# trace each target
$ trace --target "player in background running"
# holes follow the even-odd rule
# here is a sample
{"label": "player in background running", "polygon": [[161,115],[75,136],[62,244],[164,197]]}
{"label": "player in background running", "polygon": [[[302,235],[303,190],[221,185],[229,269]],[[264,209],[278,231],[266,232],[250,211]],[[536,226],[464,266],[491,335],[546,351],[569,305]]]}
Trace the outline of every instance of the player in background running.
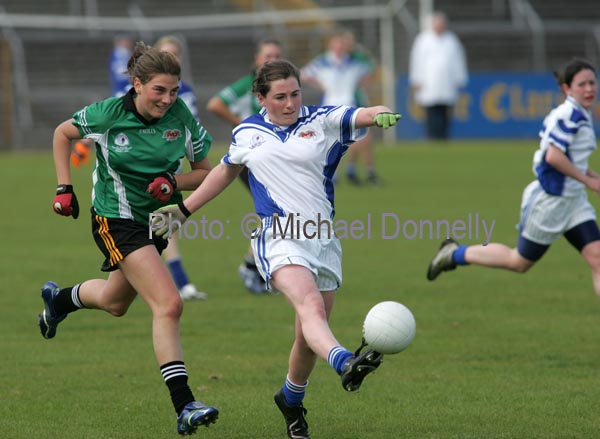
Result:
{"label": "player in background running", "polygon": [[[371,80],[375,67],[373,60],[364,51],[357,48],[354,34],[348,30],[338,29],[329,38],[326,52],[316,57],[301,69],[301,78],[303,82],[319,90],[322,94],[321,105],[328,105],[368,106],[365,89]],[[347,180],[354,185],[361,185],[363,181],[358,174],[358,160],[362,156],[367,173],[367,182],[378,186],[381,182],[376,169],[372,136],[368,135],[363,139],[355,143],[349,148],[345,172]]]}
{"label": "player in background running", "polygon": [[544,119],[540,132],[540,145],[533,158],[533,168],[536,179],[526,187],[522,195],[520,224],[516,248],[511,248],[501,243],[491,243],[484,245],[461,245],[451,238],[445,240],[429,266],[427,276],[428,280],[435,280],[443,271],[454,270],[457,266],[472,265],[500,268],[524,274],[539,261],[554,242],[562,236],[576,249],[591,268],[594,291],[600,296],[600,235],[594,207],[589,202],[586,189],[600,194],[600,176],[588,165],[589,158],[598,146],[594,130],[592,109],[596,101],[598,88],[596,70],[587,60],[572,59],[556,74],[559,87],[566,97],[563,103],[552,110]]}
{"label": "player in background running", "polygon": [[[207,109],[234,127],[238,125],[241,121],[253,114],[257,114],[262,108],[257,97],[252,91],[252,87],[256,70],[267,62],[282,59],[282,44],[276,39],[263,39],[256,44],[254,56],[254,61],[251,71],[233,83],[227,86],[209,100]],[[238,269],[238,273],[247,289],[254,294],[262,294],[267,292],[266,285],[255,264],[252,247],[249,246],[247,253]],[[250,191],[248,169],[244,168],[240,173],[239,178]]]}

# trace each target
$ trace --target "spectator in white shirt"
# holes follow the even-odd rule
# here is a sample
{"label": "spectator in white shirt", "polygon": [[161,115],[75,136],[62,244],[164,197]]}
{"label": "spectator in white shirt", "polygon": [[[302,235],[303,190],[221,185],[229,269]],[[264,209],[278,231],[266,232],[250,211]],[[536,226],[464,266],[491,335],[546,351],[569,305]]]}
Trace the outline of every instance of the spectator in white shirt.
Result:
{"label": "spectator in white shirt", "polygon": [[450,137],[450,125],[452,117],[452,110],[459,96],[459,90],[467,84],[468,78],[466,59],[463,47],[457,36],[447,29],[448,23],[446,15],[438,11],[432,14],[430,28],[422,32],[416,37],[410,55],[409,82],[414,92],[416,102],[425,109],[426,121],[426,132],[428,139],[445,140]]}

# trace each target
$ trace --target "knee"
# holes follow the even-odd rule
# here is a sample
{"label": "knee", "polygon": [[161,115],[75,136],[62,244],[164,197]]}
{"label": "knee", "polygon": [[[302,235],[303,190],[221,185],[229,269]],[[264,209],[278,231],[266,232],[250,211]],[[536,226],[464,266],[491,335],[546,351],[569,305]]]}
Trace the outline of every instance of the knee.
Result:
{"label": "knee", "polygon": [[511,262],[510,266],[511,270],[519,274],[523,274],[529,271],[531,267],[535,264],[535,261],[530,260],[524,257],[523,257],[516,249],[512,251],[511,258]]}
{"label": "knee", "polygon": [[177,294],[164,300],[159,303],[154,311],[154,314],[158,314],[164,317],[174,320],[179,320],[183,312],[183,303],[179,295]]}
{"label": "knee", "polygon": [[596,272],[600,272],[600,245],[588,245],[583,249],[582,253],[589,266]]}
{"label": "knee", "polygon": [[120,317],[124,316],[127,312],[129,307],[129,304],[116,304],[116,303],[108,306],[106,310],[108,312],[113,316],[116,317]]}
{"label": "knee", "polygon": [[523,274],[529,271],[529,270],[533,265],[534,264],[529,264],[519,263],[513,266],[513,271],[520,274]]}

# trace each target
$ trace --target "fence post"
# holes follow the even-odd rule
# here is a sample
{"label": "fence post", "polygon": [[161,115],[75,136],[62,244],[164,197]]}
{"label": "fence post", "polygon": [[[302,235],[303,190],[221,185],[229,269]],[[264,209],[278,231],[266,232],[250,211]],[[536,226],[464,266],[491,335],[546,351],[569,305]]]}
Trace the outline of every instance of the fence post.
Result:
{"label": "fence post", "polygon": [[14,100],[12,82],[12,56],[9,42],[5,39],[0,39],[0,94],[1,98],[0,121],[2,127],[1,131],[2,135],[0,141],[0,149],[10,149],[13,138],[13,104]]}

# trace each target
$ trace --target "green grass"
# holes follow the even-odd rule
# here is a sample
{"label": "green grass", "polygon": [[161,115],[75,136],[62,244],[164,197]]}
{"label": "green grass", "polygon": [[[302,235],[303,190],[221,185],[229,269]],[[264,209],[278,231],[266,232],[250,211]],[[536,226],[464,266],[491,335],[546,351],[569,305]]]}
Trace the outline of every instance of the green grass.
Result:
{"label": "green grass", "polygon": [[[599,430],[600,305],[592,290],[590,271],[582,259],[562,239],[527,276],[477,267],[460,268],[432,283],[425,280],[426,267],[439,244],[438,236],[411,239],[401,231],[395,239],[382,239],[381,215],[394,214],[402,224],[410,220],[467,220],[470,213],[495,224],[492,240],[514,245],[522,189],[532,179],[531,160],[536,142],[501,142],[481,141],[431,145],[423,143],[378,147],[377,158],[385,187],[352,188],[342,180],[336,192],[337,220],[366,222],[371,216],[371,239],[344,239],[344,280],[330,324],[341,343],[352,349],[358,345],[363,317],[372,305],[382,300],[398,300],[412,309],[417,321],[417,337],[404,353],[387,357],[385,362],[356,395],[344,392],[336,375],[320,360],[311,381],[305,402],[313,438],[343,439],[426,438],[436,439],[491,438],[596,438]],[[176,437],[174,414],[151,349],[151,316],[143,301],[137,299],[126,316],[118,319],[98,311],[81,311],[69,316],[53,341],[42,340],[36,324],[41,305],[38,288],[50,278],[65,286],[100,275],[101,256],[90,235],[89,218],[91,167],[74,170],[75,187],[82,207],[80,220],[55,216],[50,208],[56,181],[50,152],[0,155],[5,205],[0,221],[2,236],[0,315],[0,436],[4,438],[119,439]],[[247,247],[238,223],[253,205],[239,182],[194,217],[224,224],[225,237],[182,241],[185,264],[195,283],[211,295],[207,302],[186,302],[182,326],[182,339],[191,385],[198,398],[221,409],[218,423],[198,435],[207,438],[285,438],[283,421],[271,398],[284,379],[293,332],[293,313],[281,296],[256,297],[245,292],[235,272]],[[482,236],[462,241],[472,244],[484,242]],[[222,149],[213,151],[214,162],[224,153]]]}

